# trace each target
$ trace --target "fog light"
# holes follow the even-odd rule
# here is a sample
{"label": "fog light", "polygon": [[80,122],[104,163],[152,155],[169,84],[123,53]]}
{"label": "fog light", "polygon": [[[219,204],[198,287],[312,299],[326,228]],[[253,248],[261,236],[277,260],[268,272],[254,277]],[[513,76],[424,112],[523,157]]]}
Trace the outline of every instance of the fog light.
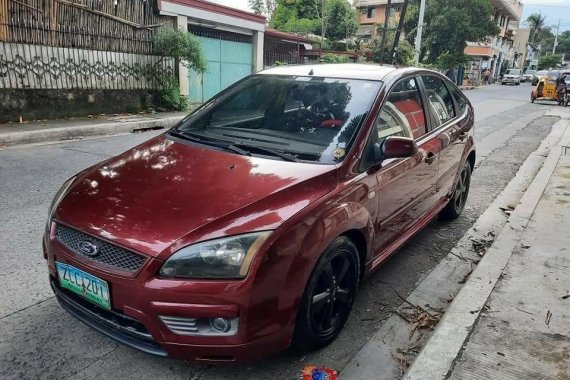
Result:
{"label": "fog light", "polygon": [[225,318],[221,318],[217,317],[219,318],[211,318],[210,321],[210,325],[216,330],[224,333],[229,331],[231,327],[231,321]]}

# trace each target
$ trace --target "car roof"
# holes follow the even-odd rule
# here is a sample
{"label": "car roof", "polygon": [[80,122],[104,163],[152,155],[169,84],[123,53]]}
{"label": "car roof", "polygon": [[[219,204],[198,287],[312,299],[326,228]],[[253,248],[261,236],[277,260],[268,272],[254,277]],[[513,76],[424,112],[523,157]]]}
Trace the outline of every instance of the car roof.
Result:
{"label": "car roof", "polygon": [[399,69],[392,66],[374,64],[305,64],[307,65],[279,66],[262,71],[258,74],[267,75],[307,76],[335,78],[368,80],[383,81],[387,75]]}

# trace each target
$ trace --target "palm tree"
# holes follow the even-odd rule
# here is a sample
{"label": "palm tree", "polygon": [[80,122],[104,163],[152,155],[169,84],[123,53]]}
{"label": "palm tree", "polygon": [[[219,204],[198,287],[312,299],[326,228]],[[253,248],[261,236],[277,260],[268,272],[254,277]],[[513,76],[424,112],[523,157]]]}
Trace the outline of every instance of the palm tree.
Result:
{"label": "palm tree", "polygon": [[529,15],[525,22],[530,26],[530,36],[529,40],[532,44],[536,44],[538,36],[540,31],[544,29],[545,24],[546,16],[544,16],[540,13],[534,13]]}

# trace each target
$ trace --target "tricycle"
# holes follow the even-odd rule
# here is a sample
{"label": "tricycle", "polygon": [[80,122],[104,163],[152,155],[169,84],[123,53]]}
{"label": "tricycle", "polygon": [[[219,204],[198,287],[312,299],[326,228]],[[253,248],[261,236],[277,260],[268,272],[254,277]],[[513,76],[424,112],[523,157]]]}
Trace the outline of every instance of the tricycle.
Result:
{"label": "tricycle", "polygon": [[556,70],[547,71],[547,72],[538,78],[538,83],[532,88],[531,95],[531,101],[533,104],[536,100],[540,100],[557,101],[558,103],[559,98],[557,90],[557,86],[560,75],[560,71]]}

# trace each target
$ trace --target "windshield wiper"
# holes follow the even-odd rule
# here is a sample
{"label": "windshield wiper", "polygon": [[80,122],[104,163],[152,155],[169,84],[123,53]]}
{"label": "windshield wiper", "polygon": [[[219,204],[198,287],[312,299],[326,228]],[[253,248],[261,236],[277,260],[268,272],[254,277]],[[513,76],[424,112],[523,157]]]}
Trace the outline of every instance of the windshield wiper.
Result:
{"label": "windshield wiper", "polygon": [[251,154],[247,151],[236,146],[230,143],[225,143],[219,140],[212,138],[189,132],[182,132],[179,130],[173,130],[169,132],[176,137],[200,143],[202,144],[216,147],[230,151],[243,155],[250,156]]}
{"label": "windshield wiper", "polygon": [[267,148],[245,143],[235,143],[224,140],[220,140],[199,134],[186,131],[175,130],[171,130],[170,133],[175,136],[181,138],[207,145],[213,146],[237,153],[241,155],[251,156],[250,150],[256,150],[261,153],[278,157],[289,162],[302,162],[297,157],[289,153],[283,151]]}
{"label": "windshield wiper", "polygon": [[269,148],[252,145],[244,143],[233,143],[232,146],[238,148],[242,148],[250,150],[256,150],[260,152],[281,158],[285,161],[292,162],[302,162],[297,157],[292,154],[282,151]]}

